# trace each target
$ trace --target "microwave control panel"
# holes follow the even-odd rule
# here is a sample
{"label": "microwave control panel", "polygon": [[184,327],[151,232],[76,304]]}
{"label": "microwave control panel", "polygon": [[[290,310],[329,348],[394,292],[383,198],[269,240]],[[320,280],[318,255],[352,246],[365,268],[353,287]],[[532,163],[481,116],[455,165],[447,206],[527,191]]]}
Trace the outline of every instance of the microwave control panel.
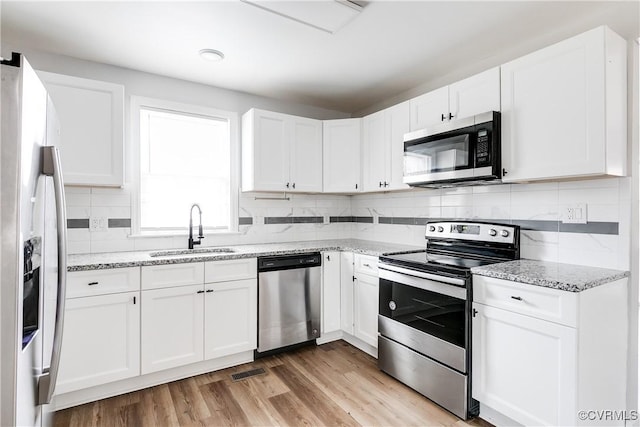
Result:
{"label": "microwave control panel", "polygon": [[477,131],[476,149],[475,158],[475,166],[478,167],[489,166],[491,163],[491,157],[490,150],[491,152],[490,141],[490,134],[488,129],[481,129]]}

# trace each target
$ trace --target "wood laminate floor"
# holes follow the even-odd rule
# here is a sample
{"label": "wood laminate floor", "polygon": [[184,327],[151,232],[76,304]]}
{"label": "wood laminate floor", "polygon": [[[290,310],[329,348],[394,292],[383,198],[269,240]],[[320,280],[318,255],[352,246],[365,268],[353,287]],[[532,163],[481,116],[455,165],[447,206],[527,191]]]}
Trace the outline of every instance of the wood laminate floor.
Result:
{"label": "wood laminate floor", "polygon": [[[481,418],[465,422],[461,420],[379,370],[375,359],[342,340],[315,347],[308,347],[258,360],[254,362],[154,387],[60,411],[55,414],[55,427],[78,426],[307,426],[489,426]],[[266,373],[234,382],[230,375],[255,368],[263,368]]]}

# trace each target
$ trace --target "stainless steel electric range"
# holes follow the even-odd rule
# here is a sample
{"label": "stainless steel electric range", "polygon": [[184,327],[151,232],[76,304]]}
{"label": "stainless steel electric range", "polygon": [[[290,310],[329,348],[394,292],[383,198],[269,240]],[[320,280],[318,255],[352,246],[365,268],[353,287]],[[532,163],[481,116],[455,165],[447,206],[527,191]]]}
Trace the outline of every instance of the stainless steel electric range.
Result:
{"label": "stainless steel electric range", "polygon": [[461,418],[466,419],[478,414],[478,402],[471,398],[471,347],[472,267],[519,259],[519,226],[477,222],[439,221],[427,223],[425,236],[427,240],[426,250],[381,256],[379,262],[378,367]]}

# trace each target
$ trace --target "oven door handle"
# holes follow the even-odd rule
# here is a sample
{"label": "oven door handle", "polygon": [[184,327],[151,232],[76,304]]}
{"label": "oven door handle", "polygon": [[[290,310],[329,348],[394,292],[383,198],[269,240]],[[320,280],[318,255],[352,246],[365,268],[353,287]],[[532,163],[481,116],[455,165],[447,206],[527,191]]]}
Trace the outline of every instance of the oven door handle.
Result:
{"label": "oven door handle", "polygon": [[419,277],[394,271],[386,270],[390,266],[386,265],[379,269],[379,276],[380,280],[385,280],[396,283],[401,285],[408,286],[436,293],[463,300],[467,300],[467,287],[453,286],[450,284],[422,277]]}
{"label": "oven door handle", "polygon": [[464,279],[454,278],[432,274],[404,268],[382,263],[378,264],[379,269],[383,269],[399,273],[436,281],[450,284],[458,286],[465,286],[466,282]]}

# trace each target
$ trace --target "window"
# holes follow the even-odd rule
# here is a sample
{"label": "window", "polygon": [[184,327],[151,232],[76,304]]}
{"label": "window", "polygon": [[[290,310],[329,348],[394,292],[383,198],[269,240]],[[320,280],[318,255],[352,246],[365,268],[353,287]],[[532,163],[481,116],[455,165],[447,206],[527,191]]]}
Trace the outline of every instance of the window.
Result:
{"label": "window", "polygon": [[[132,111],[134,123],[133,130],[138,142],[137,146],[139,174],[134,233],[155,234],[182,232],[188,227],[191,206],[196,203],[201,207],[203,226],[207,231],[233,231],[237,229],[237,143],[237,114],[192,106],[134,97]],[[194,215],[194,225],[198,223],[196,209]]]}

